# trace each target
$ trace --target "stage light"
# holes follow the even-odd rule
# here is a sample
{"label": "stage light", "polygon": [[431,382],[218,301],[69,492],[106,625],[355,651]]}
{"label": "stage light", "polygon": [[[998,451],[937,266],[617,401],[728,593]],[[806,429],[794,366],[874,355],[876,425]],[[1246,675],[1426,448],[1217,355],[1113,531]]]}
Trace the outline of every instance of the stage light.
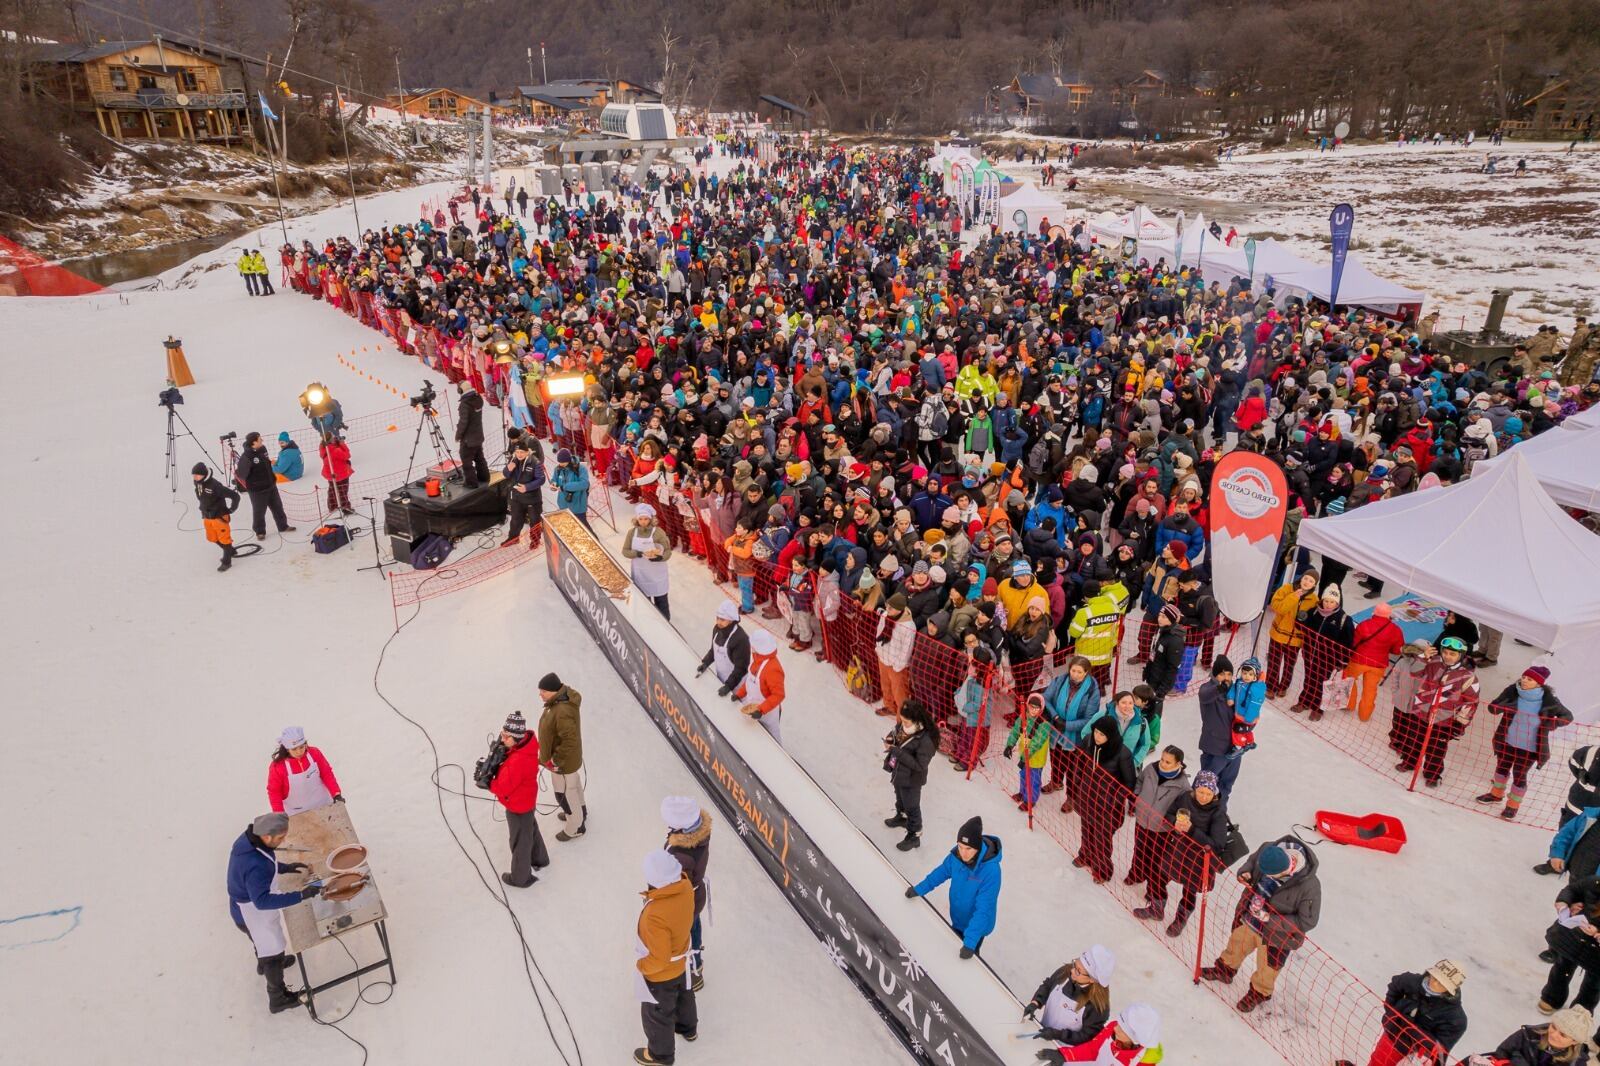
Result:
{"label": "stage light", "polygon": [[320,382],[312,382],[299,397],[300,404],[308,417],[319,418],[329,415],[336,409],[336,404],[326,386]]}
{"label": "stage light", "polygon": [[546,394],[552,398],[576,397],[582,395],[585,390],[585,380],[582,374],[567,374],[547,378],[544,383]]}

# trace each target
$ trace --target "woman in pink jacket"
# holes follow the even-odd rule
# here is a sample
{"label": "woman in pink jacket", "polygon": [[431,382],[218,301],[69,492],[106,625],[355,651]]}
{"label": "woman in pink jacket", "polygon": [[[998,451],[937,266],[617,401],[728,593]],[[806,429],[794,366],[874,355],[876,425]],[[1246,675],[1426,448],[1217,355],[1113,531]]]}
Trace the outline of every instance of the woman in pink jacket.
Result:
{"label": "woman in pink jacket", "polygon": [[283,731],[269,768],[267,789],[271,810],[291,815],[323,807],[335,801],[343,802],[341,790],[330,765],[320,750],[307,744],[303,729],[292,725]]}

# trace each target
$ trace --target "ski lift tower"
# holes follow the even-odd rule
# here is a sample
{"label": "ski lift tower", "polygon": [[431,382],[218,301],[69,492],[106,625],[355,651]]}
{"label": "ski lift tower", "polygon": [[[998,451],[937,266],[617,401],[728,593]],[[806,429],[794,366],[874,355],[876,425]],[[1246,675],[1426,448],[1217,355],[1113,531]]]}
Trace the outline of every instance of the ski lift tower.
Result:
{"label": "ski lift tower", "polygon": [[660,103],[608,104],[601,113],[599,133],[561,142],[550,150],[552,163],[618,162],[631,153],[637,153],[638,161],[634,174],[635,184],[645,184],[650,168],[662,152],[682,147],[693,148],[701,146],[703,139],[696,137],[678,137],[675,120],[672,111]]}

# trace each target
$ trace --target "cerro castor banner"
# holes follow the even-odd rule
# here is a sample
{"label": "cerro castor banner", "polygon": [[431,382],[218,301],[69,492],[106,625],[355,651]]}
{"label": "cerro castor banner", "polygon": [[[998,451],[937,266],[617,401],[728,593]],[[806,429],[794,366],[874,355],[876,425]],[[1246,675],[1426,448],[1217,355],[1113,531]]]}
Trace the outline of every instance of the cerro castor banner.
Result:
{"label": "cerro castor banner", "polygon": [[548,570],[564,596],[629,688],[792,906],[817,937],[832,962],[856,984],[911,1053],[930,1066],[1000,1066],[1000,1061],[912,956],[723,737],[701,707],[633,627],[622,608],[598,583],[583,560],[604,553],[588,533],[572,523],[545,523]]}

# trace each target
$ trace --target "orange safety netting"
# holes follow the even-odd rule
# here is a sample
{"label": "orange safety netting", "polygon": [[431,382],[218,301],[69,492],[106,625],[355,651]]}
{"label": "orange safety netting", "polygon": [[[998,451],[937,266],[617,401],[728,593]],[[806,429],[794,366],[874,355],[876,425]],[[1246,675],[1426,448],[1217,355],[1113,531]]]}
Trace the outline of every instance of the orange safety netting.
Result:
{"label": "orange safety netting", "polygon": [[1511,805],[1517,823],[1544,830],[1555,829],[1574,777],[1567,768],[1575,751],[1600,742],[1600,728],[1553,717],[1529,718],[1518,724],[1514,697],[1506,701],[1501,691],[1480,690],[1470,709],[1460,707],[1422,673],[1424,662],[1407,655],[1387,667],[1350,666],[1351,648],[1300,625],[1294,641],[1270,643],[1267,663],[1270,704],[1334,747],[1405,788],[1457,806],[1498,817]]}
{"label": "orange safety netting", "polygon": [[39,255],[4,237],[0,237],[0,296],[77,296],[103,291],[103,286],[89,280],[58,264],[48,262]]}
{"label": "orange safety netting", "polygon": [[398,610],[478,584],[540,557],[543,550],[543,538],[532,550],[524,540],[462,557],[459,561],[448,559],[436,569],[426,570],[397,571],[389,574],[392,601],[398,623]]}

